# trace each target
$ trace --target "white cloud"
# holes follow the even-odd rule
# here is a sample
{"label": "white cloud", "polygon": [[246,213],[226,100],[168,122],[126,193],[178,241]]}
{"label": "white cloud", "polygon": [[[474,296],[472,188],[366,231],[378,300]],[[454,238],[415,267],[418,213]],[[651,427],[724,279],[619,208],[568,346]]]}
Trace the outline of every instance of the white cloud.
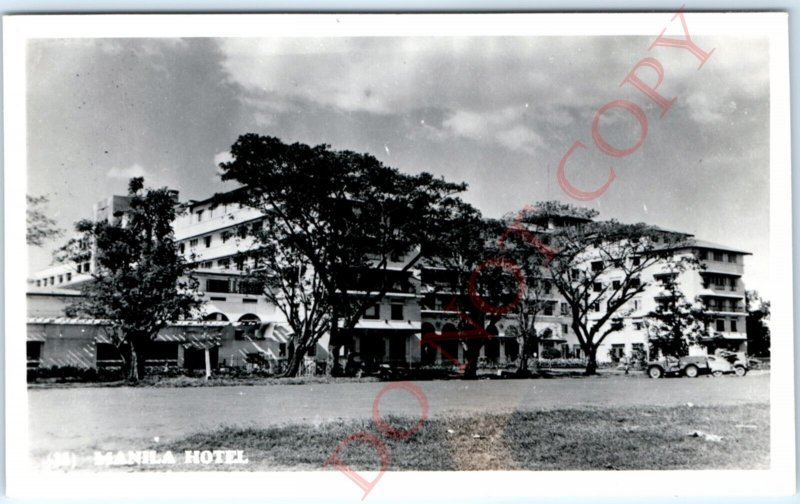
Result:
{"label": "white cloud", "polygon": [[494,143],[499,144],[509,149],[531,153],[543,144],[542,137],[526,123],[528,118],[526,114],[527,107],[510,107],[494,112],[484,112],[458,111],[443,121],[443,130],[453,135],[472,139],[487,143]]}
{"label": "white cloud", "polygon": [[106,174],[106,178],[117,179],[129,179],[135,177],[143,177],[146,179],[152,178],[152,175],[143,167],[137,163],[125,168],[115,167],[110,168]]}

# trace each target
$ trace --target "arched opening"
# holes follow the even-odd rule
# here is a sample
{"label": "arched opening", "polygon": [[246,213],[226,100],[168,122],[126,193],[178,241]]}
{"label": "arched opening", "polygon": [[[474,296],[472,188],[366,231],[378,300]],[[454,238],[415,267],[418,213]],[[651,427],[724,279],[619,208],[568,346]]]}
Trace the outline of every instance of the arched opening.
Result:
{"label": "arched opening", "polygon": [[435,327],[430,323],[422,323],[421,330],[422,335],[420,353],[421,351],[421,363],[424,365],[431,365],[435,363],[437,351],[437,344],[439,343],[436,339]]}
{"label": "arched opening", "polygon": [[243,316],[239,317],[238,322],[259,322],[262,320],[257,315],[250,313],[242,315]]}
{"label": "arched opening", "polygon": [[204,316],[203,320],[206,321],[229,321],[229,319],[225,314],[218,312],[214,312]]}

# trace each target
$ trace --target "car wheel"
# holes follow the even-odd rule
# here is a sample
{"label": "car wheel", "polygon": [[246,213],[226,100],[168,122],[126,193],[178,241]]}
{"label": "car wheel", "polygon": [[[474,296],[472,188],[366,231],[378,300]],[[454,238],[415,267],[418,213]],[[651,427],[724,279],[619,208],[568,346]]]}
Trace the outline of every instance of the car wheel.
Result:
{"label": "car wheel", "polygon": [[655,366],[648,368],[648,375],[650,378],[657,379],[662,377],[663,373],[660,367]]}
{"label": "car wheel", "polygon": [[689,365],[684,369],[684,373],[686,377],[693,378],[697,377],[699,373],[699,371],[697,367],[693,365]]}
{"label": "car wheel", "polygon": [[747,371],[745,367],[743,366],[736,366],[734,371],[736,375],[737,376],[741,377],[746,375]]}
{"label": "car wheel", "polygon": [[723,372],[719,370],[715,370],[717,371],[713,371],[712,375],[715,377],[721,377],[723,374]]}

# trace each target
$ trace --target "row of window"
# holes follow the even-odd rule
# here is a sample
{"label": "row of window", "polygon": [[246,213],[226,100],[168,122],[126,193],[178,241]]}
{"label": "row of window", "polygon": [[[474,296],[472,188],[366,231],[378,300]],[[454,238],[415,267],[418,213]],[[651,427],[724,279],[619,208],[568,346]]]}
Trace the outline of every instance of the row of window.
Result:
{"label": "row of window", "polygon": [[728,311],[736,312],[742,310],[739,305],[739,301],[736,299],[723,299],[709,298],[706,304],[707,308],[711,310]]}
{"label": "row of window", "polygon": [[[68,272],[64,274],[55,275],[45,278],[36,280],[36,287],[43,287],[52,286],[66,282],[70,282],[72,279],[72,272]],[[90,269],[90,262],[78,264],[77,263],[76,268],[77,273],[89,273]]]}
{"label": "row of window", "polygon": [[736,264],[738,260],[738,255],[733,253],[724,253],[719,251],[715,251],[711,252],[706,250],[699,250],[699,260],[712,260],[716,262],[725,262],[726,260],[730,263]]}
{"label": "row of window", "polygon": [[734,277],[729,277],[722,275],[705,275],[704,283],[707,284],[704,286],[713,285],[717,290],[722,290],[727,289],[731,291],[736,291],[737,285],[737,279]]}
{"label": "row of window", "polygon": [[[405,320],[404,315],[404,304],[401,302],[391,302],[390,320]],[[380,303],[375,303],[366,310],[363,319],[380,319]]]}
{"label": "row of window", "polygon": [[[245,224],[238,226],[235,231],[226,230],[219,233],[219,238],[223,244],[233,237],[235,234],[242,238],[250,234],[255,234],[261,231],[263,224],[260,220],[249,225]],[[214,240],[214,234],[210,234],[202,237],[204,248],[210,248]],[[198,247],[200,238],[193,238],[187,241],[189,249],[194,249]],[[186,249],[186,245],[185,242],[180,242],[178,247],[181,254],[185,253]]]}

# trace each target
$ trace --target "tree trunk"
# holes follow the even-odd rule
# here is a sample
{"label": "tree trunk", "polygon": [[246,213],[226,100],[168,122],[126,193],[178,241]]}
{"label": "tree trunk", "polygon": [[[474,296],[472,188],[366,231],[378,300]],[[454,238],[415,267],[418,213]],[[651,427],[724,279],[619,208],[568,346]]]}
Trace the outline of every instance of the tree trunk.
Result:
{"label": "tree trunk", "polygon": [[333,307],[331,319],[329,346],[331,354],[332,363],[330,371],[331,376],[335,377],[344,375],[339,359],[339,355],[342,345],[340,333],[338,325],[338,315],[335,308]]}
{"label": "tree trunk", "polygon": [[281,377],[294,377],[298,376],[301,366],[303,362],[306,351],[303,346],[298,345],[295,349],[288,362],[286,370],[282,373]]}
{"label": "tree trunk", "polygon": [[484,342],[480,340],[467,340],[466,342],[464,371],[463,376],[464,379],[477,379],[477,363],[481,348]]}
{"label": "tree trunk", "polygon": [[596,355],[597,351],[597,347],[589,346],[586,351],[587,355],[587,363],[585,371],[586,376],[596,375],[598,366],[597,365]]}
{"label": "tree trunk", "polygon": [[139,382],[145,375],[146,353],[147,340],[146,337],[140,337],[137,335],[133,335],[128,346],[130,354],[126,376],[128,382],[134,384]]}

